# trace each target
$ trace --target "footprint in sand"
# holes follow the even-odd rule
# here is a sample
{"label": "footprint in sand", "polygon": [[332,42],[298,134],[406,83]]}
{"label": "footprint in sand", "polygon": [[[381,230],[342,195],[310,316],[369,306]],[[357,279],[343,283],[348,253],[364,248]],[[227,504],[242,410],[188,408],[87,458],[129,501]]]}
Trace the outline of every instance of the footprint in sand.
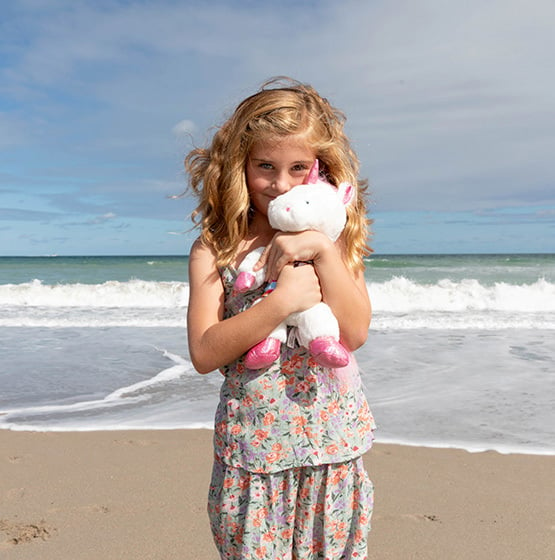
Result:
{"label": "footprint in sand", "polygon": [[71,511],[77,513],[100,513],[105,514],[110,513],[110,509],[108,506],[93,504],[91,505],[87,505],[69,508],[65,507],[57,507],[47,509],[48,513],[53,513],[66,512]]}
{"label": "footprint in sand", "polygon": [[6,491],[5,500],[9,501],[22,499],[25,496],[26,492],[26,488],[22,487],[20,488],[12,488]]}
{"label": "footprint in sand", "polygon": [[406,519],[417,522],[427,521],[428,522],[436,522],[441,523],[440,519],[437,515],[431,514],[415,514],[405,513],[407,514],[393,515],[387,515],[381,516],[377,515],[375,519],[385,520]]}
{"label": "footprint in sand", "polygon": [[431,514],[404,514],[399,517],[401,517],[412,520],[417,521],[424,521],[437,522],[441,523],[441,522],[438,516]]}
{"label": "footprint in sand", "polygon": [[129,439],[131,440],[121,440],[115,439],[117,440],[113,440],[113,443],[118,444],[131,445],[144,447],[145,446],[155,445],[159,442],[152,440],[136,439],[138,440]]}
{"label": "footprint in sand", "polygon": [[40,522],[27,524],[19,523],[14,523],[0,519],[0,535],[5,535],[6,539],[0,542],[0,548],[6,548],[12,546],[20,545],[38,539],[45,541],[52,537],[57,529],[48,526],[43,519]]}

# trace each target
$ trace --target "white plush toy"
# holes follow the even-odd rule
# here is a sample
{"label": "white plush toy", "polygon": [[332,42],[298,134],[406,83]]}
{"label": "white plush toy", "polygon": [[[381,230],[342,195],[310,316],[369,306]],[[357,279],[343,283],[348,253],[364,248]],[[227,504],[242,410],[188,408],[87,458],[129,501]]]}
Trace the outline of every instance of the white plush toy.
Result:
{"label": "white plush toy", "polygon": [[[318,159],[309,172],[307,184],[299,185],[271,201],[268,208],[268,217],[271,227],[286,232],[298,232],[308,230],[314,230],[324,233],[334,242],[339,237],[346,223],[346,207],[353,199],[355,191],[351,185],[343,183],[337,188],[320,179],[318,173]],[[311,308],[302,312],[293,313],[266,338],[249,350],[245,358],[245,366],[251,369],[259,369],[268,366],[280,356],[281,344],[287,343],[287,325],[296,327],[296,333],[300,344],[308,349],[315,361],[323,366],[337,368],[346,366],[350,361],[349,352],[339,343],[339,325],[328,304],[321,302]],[[238,267],[238,275],[234,285],[235,291],[242,292],[260,287],[264,283],[265,270],[254,272],[252,267],[260,259],[264,246],[249,253]],[[272,282],[266,289],[265,294],[270,292],[276,285]]]}

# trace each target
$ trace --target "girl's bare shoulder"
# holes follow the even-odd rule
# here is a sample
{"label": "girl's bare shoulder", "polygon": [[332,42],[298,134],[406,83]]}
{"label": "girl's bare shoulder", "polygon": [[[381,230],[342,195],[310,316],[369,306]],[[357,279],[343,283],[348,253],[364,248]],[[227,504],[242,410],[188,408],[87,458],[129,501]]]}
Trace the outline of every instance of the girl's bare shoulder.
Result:
{"label": "girl's bare shoulder", "polygon": [[190,281],[202,278],[212,277],[214,278],[218,276],[217,260],[214,250],[211,248],[199,238],[197,238],[191,247],[189,255],[189,271]]}
{"label": "girl's bare shoulder", "polygon": [[193,242],[190,250],[189,257],[189,262],[199,260],[199,259],[212,261],[216,264],[216,254],[213,248],[212,248],[199,237]]}

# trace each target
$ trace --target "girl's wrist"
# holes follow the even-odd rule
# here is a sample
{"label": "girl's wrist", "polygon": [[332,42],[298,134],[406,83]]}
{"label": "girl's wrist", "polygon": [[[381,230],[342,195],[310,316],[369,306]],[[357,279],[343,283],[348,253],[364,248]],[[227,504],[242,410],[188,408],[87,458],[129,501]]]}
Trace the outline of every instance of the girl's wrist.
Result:
{"label": "girl's wrist", "polygon": [[280,322],[286,319],[288,315],[294,311],[289,304],[291,303],[286,290],[277,283],[276,282],[274,289],[266,296],[264,298],[261,303],[266,301],[267,305],[271,305],[272,309],[269,313],[273,316]]}
{"label": "girl's wrist", "polygon": [[338,255],[337,248],[334,242],[330,240],[327,236],[323,236],[316,252],[315,256],[313,260],[316,268],[320,265],[320,266],[337,257]]}

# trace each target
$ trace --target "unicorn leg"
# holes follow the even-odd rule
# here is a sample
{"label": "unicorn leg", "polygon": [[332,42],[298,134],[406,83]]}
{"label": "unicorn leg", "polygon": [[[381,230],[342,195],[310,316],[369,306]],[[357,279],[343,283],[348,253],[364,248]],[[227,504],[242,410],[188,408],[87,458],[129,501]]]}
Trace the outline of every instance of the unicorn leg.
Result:
{"label": "unicorn leg", "polygon": [[323,336],[315,339],[309,343],[309,350],[314,360],[322,366],[332,368],[345,367],[350,362],[349,354],[345,348],[336,340],[330,336]]}
{"label": "unicorn leg", "polygon": [[261,369],[267,367],[279,358],[281,351],[281,344],[286,343],[287,331],[286,323],[282,323],[271,332],[269,336],[258,343],[247,352],[244,362],[246,367],[250,369]]}
{"label": "unicorn leg", "polygon": [[281,341],[275,338],[268,337],[251,348],[247,353],[244,362],[246,367],[250,369],[261,369],[267,367],[275,361],[279,357],[281,350]]}

